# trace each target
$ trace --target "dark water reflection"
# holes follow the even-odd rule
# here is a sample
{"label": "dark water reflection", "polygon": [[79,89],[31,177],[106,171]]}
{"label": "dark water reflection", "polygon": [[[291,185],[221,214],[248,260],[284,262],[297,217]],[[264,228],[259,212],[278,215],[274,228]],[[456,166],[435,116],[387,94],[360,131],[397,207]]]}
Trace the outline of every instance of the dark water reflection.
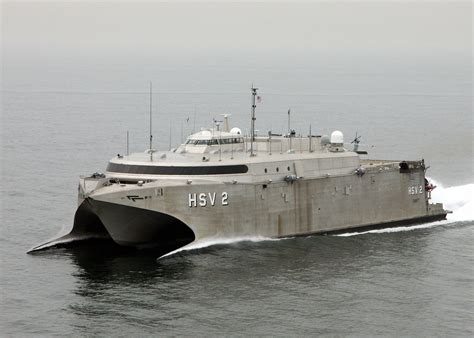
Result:
{"label": "dark water reflection", "polygon": [[367,266],[373,268],[381,264],[387,265],[405,260],[411,256],[416,256],[419,261],[423,259],[425,243],[422,231],[417,231],[418,237],[410,233],[381,234],[345,237],[329,236],[321,236],[252,242],[247,241],[213,246],[182,252],[157,260],[161,253],[153,251],[126,250],[107,242],[76,246],[67,250],[77,270],[75,277],[85,285],[84,290],[90,284],[99,284],[107,287],[115,284],[122,285],[144,286],[199,277],[200,270],[207,270],[200,277],[221,278],[226,270],[238,271],[237,275],[245,279],[258,270],[258,278],[309,270],[318,270],[319,274],[315,278],[326,279],[358,272]]}
{"label": "dark water reflection", "polygon": [[382,234],[371,234],[348,237],[323,236],[258,242],[242,242],[181,252],[157,261],[155,252],[107,250],[102,246],[72,249],[68,251],[76,268],[74,293],[78,298],[67,308],[77,320],[71,323],[80,333],[85,322],[94,324],[93,335],[114,332],[113,325],[119,325],[120,333],[127,334],[128,326],[146,333],[201,334],[210,333],[269,334],[314,333],[363,334],[370,325],[373,334],[394,334],[392,322],[396,321],[406,328],[406,333],[416,332],[416,326],[411,325],[414,316],[427,322],[434,319],[420,315],[419,308],[430,308],[430,299],[439,286],[427,291],[425,281],[432,267],[432,254],[429,243],[434,233],[443,233],[445,228]]}

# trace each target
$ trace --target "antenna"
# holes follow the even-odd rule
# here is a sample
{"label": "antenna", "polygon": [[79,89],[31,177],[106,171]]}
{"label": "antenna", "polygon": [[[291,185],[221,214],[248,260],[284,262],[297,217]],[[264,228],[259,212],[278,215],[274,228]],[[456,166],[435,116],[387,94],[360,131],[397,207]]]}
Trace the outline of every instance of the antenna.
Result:
{"label": "antenna", "polygon": [[150,99],[149,124],[149,129],[150,127],[149,134],[149,138],[150,146],[149,144],[150,154],[152,153],[152,138],[153,140],[152,131],[152,83],[150,80],[150,96],[149,101]]}
{"label": "antenna", "polygon": [[172,134],[171,130],[172,131],[171,121],[170,119],[169,128],[169,150],[171,150],[172,140]]}
{"label": "antenna", "polygon": [[129,132],[128,129],[126,134],[127,136],[126,140],[127,142],[127,156],[129,156]]}
{"label": "antenna", "polygon": [[194,105],[194,110],[193,125],[193,129],[192,133],[194,134],[195,130],[196,120],[196,105]]}
{"label": "antenna", "polygon": [[358,152],[358,149],[360,141],[361,136],[359,135],[358,137],[358,132],[356,131],[355,137],[353,141],[352,140],[351,144],[354,144],[353,149],[354,152]]}
{"label": "antenna", "polygon": [[269,140],[269,155],[273,154],[272,153],[272,132],[271,129],[268,133],[269,137],[268,142]]}
{"label": "antenna", "polygon": [[221,141],[220,124],[224,121],[215,120],[217,119],[213,118],[213,121],[216,127],[212,129],[212,138],[214,138],[214,130],[217,129],[218,134],[217,139],[219,147],[219,161],[223,160],[222,159],[222,145]]}
{"label": "antenna", "polygon": [[310,123],[309,130],[309,152],[312,152],[312,136],[311,125]]}
{"label": "antenna", "polygon": [[251,87],[252,95],[252,107],[251,112],[252,110],[251,119],[251,136],[250,134],[251,141],[250,156],[255,156],[253,149],[253,144],[255,140],[255,122],[256,118],[255,115],[256,101],[256,97],[258,88],[255,88],[252,83],[252,89]]}
{"label": "antenna", "polygon": [[292,132],[290,126],[291,109],[289,107],[288,112],[288,129],[289,145],[289,150],[291,153],[292,149]]}
{"label": "antenna", "polygon": [[189,115],[186,119],[186,131],[185,129],[186,136],[187,138],[190,134],[189,121]]}
{"label": "antenna", "polygon": [[290,118],[291,114],[290,116],[291,109],[289,107],[288,112],[288,135],[291,135],[290,122]]}

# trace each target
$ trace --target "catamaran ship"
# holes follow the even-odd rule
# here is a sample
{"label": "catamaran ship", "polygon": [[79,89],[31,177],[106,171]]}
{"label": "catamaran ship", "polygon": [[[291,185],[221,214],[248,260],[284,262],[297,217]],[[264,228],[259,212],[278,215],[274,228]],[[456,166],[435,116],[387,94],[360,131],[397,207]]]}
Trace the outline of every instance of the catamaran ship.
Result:
{"label": "catamaran ship", "polygon": [[[239,128],[230,128],[228,115],[222,123],[190,135],[182,145],[167,151],[157,151],[152,148],[150,124],[150,148],[144,152],[117,156],[111,159],[104,172],[79,178],[78,207],[71,232],[58,240],[106,237],[123,246],[161,250],[165,254],[196,241],[219,238],[241,238],[257,236],[274,238],[350,231],[430,222],[445,219],[447,212],[441,203],[430,203],[432,186],[425,177],[426,167],[424,161],[386,160],[363,159],[367,153],[358,150],[359,138],[354,139],[355,148],[350,150],[345,148],[343,133],[336,130],[329,136],[298,136],[290,129],[287,135],[256,135],[255,118],[257,88],[251,88],[251,134],[245,137]],[[34,251],[47,247],[47,243],[30,250]]]}

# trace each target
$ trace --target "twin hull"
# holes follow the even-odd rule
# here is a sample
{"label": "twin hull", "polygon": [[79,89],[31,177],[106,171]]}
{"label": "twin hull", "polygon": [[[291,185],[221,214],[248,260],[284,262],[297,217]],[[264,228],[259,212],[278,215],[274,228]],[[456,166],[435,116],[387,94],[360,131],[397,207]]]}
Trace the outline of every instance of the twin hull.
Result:
{"label": "twin hull", "polygon": [[90,222],[90,217],[81,221],[81,209],[98,216],[97,227],[101,223],[113,240],[121,245],[141,247],[168,247],[174,249],[200,239],[210,238],[258,236],[271,237],[280,237],[339,231],[346,229],[408,223],[418,223],[445,218],[446,213],[440,204],[429,204],[425,184],[424,168],[420,167],[403,173],[399,169],[372,170],[361,176],[352,174],[309,179],[299,179],[293,182],[249,183],[209,183],[203,184],[161,185],[159,180],[141,185],[117,184],[103,188],[92,194],[82,203],[76,214],[75,226],[84,221]]}

